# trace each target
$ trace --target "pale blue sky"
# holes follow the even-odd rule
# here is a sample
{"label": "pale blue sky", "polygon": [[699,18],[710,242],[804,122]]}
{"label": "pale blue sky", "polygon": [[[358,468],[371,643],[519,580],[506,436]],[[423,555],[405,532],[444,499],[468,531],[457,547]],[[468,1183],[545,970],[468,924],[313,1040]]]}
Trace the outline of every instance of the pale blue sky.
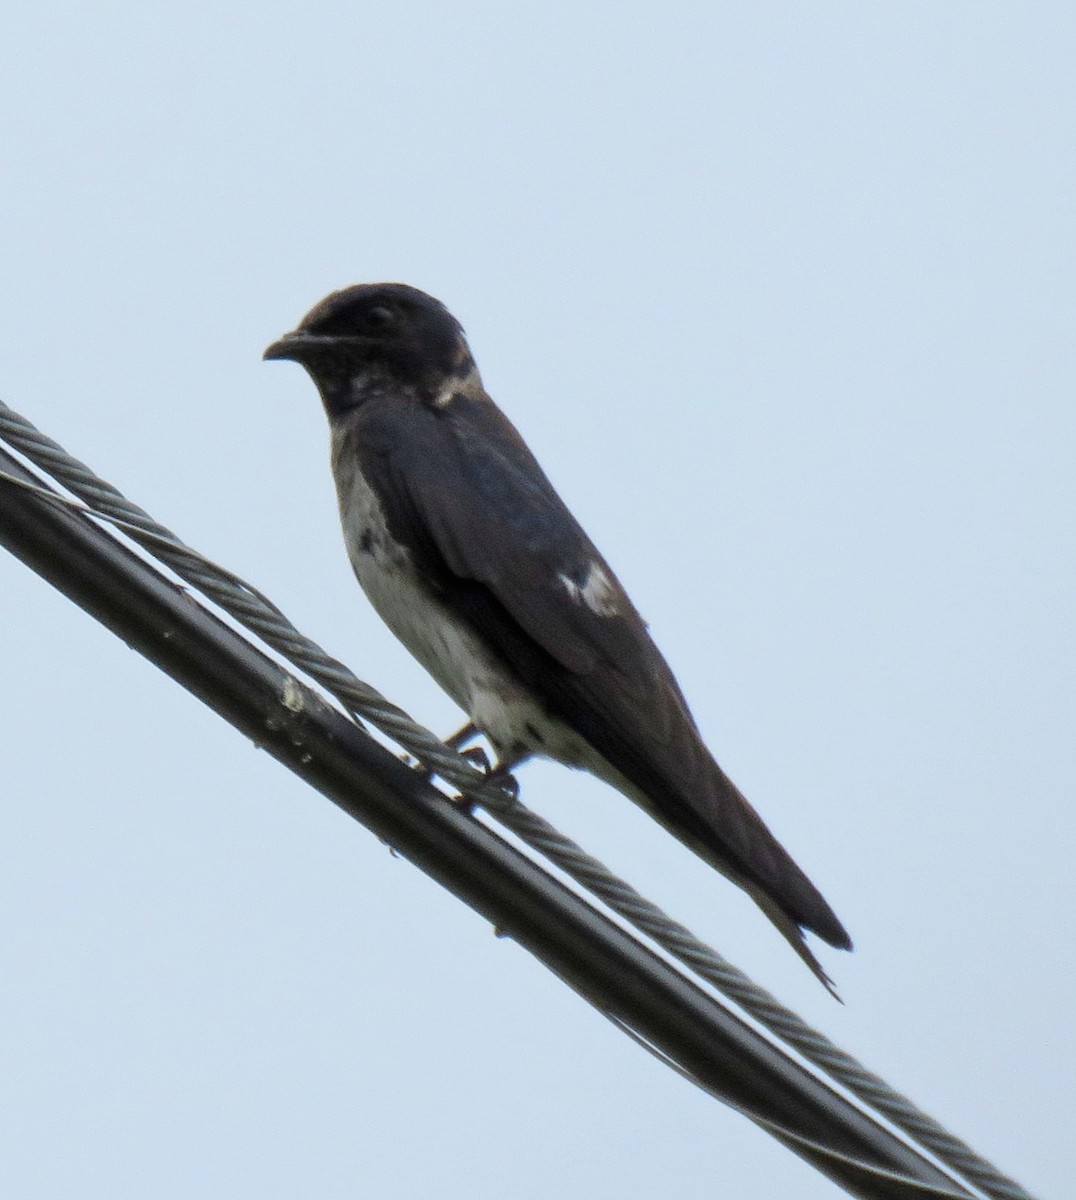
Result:
{"label": "pale blue sky", "polygon": [[[824,954],[848,1004],[834,1005],[748,902],[610,789],[551,765],[521,772],[525,798],[1031,1189],[1060,1197],[1073,1175],[1075,655],[1073,626],[1076,22],[1070,5],[597,3],[52,5],[7,4],[0,76],[0,395],[196,546],[269,592],[299,626],[425,722],[447,732],[459,715],[377,621],[350,576],[336,524],[320,407],[299,369],[260,362],[261,349],[334,286],[395,278],[434,292],[464,321],[487,383],[628,586],[675,668],[714,751],[833,903],[858,943],[855,955]],[[660,1067],[521,952],[279,767],[6,554],[0,554],[5,644],[0,720],[6,786],[0,813],[0,1193],[16,1197],[463,1198],[833,1197],[837,1190],[773,1141]]]}

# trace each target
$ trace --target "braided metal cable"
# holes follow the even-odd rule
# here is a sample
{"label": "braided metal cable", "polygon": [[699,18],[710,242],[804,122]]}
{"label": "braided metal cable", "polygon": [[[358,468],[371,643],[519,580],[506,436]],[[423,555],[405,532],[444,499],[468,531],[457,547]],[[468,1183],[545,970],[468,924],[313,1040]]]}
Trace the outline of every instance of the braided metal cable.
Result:
{"label": "braided metal cable", "polygon": [[[133,540],[338,699],[353,716],[370,722],[432,771],[480,805],[498,821],[661,948],[723,994],[767,1030],[993,1200],[1034,1200],[1029,1193],[820,1032],[814,1029],[754,981],[504,789],[489,782],[477,768],[298,631],[266,597],[240,579],[201,556],[21,416],[0,401],[0,438],[101,516],[121,527]],[[45,491],[49,498],[63,502],[64,498]]]}

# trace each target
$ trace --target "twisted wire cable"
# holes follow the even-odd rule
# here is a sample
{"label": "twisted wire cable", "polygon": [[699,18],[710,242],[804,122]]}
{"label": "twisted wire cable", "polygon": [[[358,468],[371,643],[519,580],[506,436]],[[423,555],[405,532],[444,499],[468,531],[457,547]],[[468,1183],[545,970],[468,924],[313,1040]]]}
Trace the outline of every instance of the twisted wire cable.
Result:
{"label": "twisted wire cable", "polygon": [[[0,400],[0,438],[80,500],[95,514],[119,526],[129,537],[338,699],[351,716],[370,723],[460,792],[700,978],[705,980],[781,1041],[981,1191],[990,1200],[1034,1200],[1027,1191],[820,1032],[816,1030],[721,955],[673,919],[502,787],[488,782],[483,772],[301,633],[256,589],[199,554]],[[65,498],[42,488],[42,495],[64,503]]]}

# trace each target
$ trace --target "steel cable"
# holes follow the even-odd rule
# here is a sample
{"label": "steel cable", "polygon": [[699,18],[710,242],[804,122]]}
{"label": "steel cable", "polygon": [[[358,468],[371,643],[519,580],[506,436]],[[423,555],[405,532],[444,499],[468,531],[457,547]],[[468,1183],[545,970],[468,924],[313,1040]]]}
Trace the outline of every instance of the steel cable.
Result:
{"label": "steel cable", "polygon": [[[486,782],[485,774],[298,631],[269,599],[238,577],[201,556],[4,403],[0,401],[0,438],[84,503],[95,514],[117,525],[134,541],[340,701],[350,714],[371,724],[497,820],[653,942],[732,1001],[767,1030],[993,1200],[1034,1200],[1029,1193],[820,1032],[814,1029],[754,981],[504,789]],[[65,499],[43,489],[50,500]]]}

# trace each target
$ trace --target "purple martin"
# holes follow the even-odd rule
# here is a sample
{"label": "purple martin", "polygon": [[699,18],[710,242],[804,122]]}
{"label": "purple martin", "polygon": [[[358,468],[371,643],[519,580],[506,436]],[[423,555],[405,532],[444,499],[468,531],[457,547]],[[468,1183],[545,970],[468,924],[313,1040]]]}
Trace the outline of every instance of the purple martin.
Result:
{"label": "purple martin", "polygon": [[330,295],[265,352],[264,358],[293,360],[306,368],[319,392],[331,425],[332,465],[348,554],[359,582],[382,619],[494,746],[502,775],[535,754],[588,770],[620,790],[715,868],[746,890],[824,984],[828,979],[803,939],[808,929],[833,946],[850,950],[852,942],[833,910],[708,752],[675,678],[615,575],[558,495],[519,434],[485,391],[460,324],[439,301],[408,285],[390,283],[355,285]]}

